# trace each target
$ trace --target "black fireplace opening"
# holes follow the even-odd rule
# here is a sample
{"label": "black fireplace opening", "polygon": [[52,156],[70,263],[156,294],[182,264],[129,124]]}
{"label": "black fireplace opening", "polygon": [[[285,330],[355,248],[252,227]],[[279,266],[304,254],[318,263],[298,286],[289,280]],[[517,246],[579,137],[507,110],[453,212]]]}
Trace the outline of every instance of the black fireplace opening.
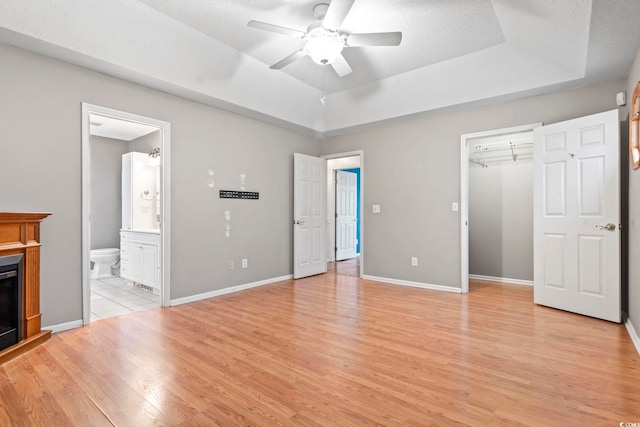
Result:
{"label": "black fireplace opening", "polygon": [[18,343],[21,339],[22,333],[22,267],[23,254],[13,255],[0,257],[0,351]]}

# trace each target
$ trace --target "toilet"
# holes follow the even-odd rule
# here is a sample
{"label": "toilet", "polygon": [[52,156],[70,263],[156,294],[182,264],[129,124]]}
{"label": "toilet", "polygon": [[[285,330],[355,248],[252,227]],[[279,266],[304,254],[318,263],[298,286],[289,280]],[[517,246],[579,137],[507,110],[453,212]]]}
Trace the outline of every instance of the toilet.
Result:
{"label": "toilet", "polygon": [[120,254],[120,249],[116,248],[106,248],[102,249],[94,249],[90,251],[90,261],[94,263],[94,266],[91,272],[91,279],[99,279],[113,277],[112,268],[119,262]]}

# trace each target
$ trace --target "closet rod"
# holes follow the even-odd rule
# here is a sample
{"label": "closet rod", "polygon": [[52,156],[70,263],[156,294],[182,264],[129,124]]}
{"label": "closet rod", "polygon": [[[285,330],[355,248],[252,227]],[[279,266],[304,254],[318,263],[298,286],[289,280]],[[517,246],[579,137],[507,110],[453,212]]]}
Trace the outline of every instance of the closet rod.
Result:
{"label": "closet rod", "polygon": [[[472,163],[477,164],[485,168],[490,165],[508,162],[514,163],[513,157],[510,153],[501,156],[485,157],[480,159],[476,158],[471,158],[468,160]],[[534,159],[532,153],[522,155],[522,154],[516,156],[517,161],[532,160]],[[517,165],[516,161],[515,164]]]}
{"label": "closet rod", "polygon": [[510,142],[502,146],[498,146],[478,145],[475,146],[474,152],[484,152],[503,151],[507,151],[513,148],[517,149],[526,148],[528,149],[533,146],[533,142],[519,143],[514,143]]}
{"label": "closet rod", "polygon": [[477,164],[483,167],[483,168],[487,168],[488,166],[488,165],[479,161],[474,159],[470,159],[470,162],[476,164]]}

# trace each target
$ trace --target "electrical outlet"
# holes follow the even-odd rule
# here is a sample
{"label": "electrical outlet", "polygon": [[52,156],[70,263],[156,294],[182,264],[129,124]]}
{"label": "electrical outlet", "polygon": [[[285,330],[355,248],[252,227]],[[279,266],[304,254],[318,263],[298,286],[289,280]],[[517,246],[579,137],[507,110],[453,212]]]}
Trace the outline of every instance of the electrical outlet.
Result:
{"label": "electrical outlet", "polygon": [[416,257],[411,257],[411,266],[416,267],[418,266],[418,258]]}
{"label": "electrical outlet", "polygon": [[234,261],[232,260],[228,260],[228,268],[229,270],[233,270],[234,268]]}
{"label": "electrical outlet", "polygon": [[243,269],[246,269],[248,266],[248,260],[247,258],[243,258],[242,260],[242,264],[241,265]]}
{"label": "electrical outlet", "polygon": [[372,205],[372,213],[380,213],[381,211],[381,206],[379,205]]}

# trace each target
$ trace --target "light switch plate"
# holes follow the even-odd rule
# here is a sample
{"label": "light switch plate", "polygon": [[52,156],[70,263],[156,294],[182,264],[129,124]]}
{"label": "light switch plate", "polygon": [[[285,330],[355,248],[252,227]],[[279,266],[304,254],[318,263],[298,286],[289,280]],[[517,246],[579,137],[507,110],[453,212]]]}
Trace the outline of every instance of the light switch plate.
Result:
{"label": "light switch plate", "polygon": [[457,202],[453,202],[452,205],[452,212],[456,212],[459,211],[459,204]]}
{"label": "light switch plate", "polygon": [[379,205],[372,205],[372,213],[380,213],[381,211],[381,206]]}

